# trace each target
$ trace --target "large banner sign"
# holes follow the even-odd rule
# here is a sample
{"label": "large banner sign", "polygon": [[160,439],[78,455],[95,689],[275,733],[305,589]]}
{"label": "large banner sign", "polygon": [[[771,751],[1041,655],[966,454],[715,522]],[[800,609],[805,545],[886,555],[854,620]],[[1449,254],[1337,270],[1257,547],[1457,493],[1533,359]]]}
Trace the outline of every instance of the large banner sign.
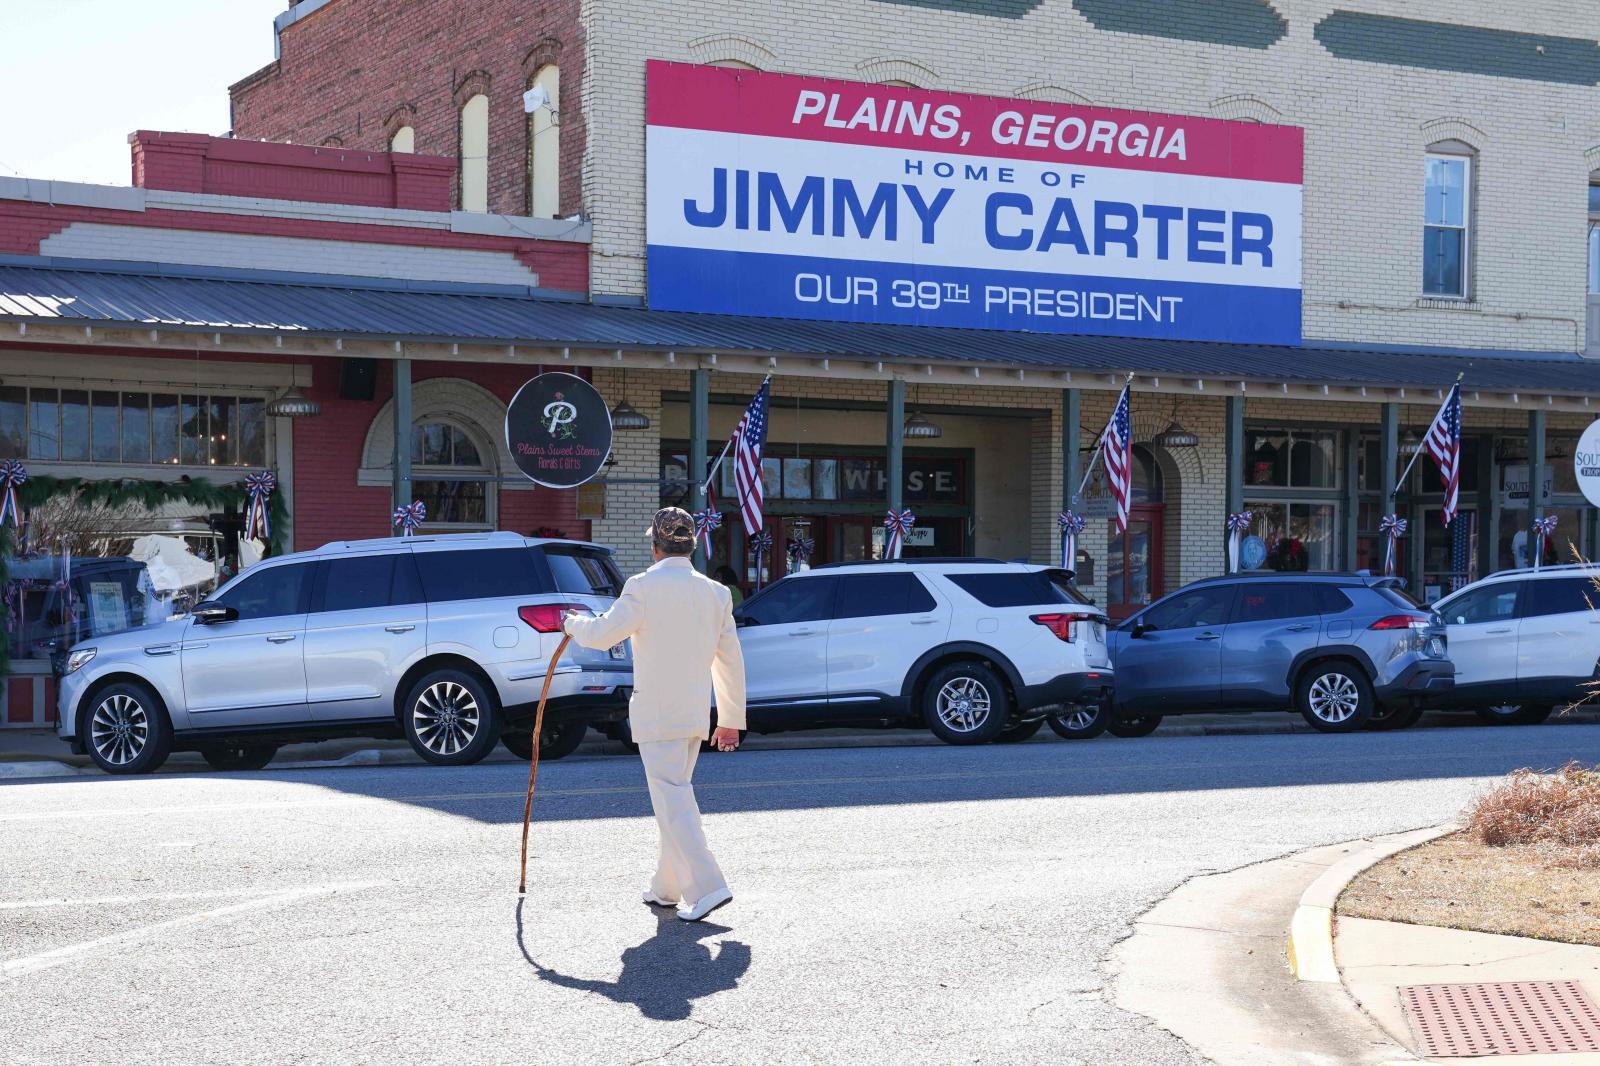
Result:
{"label": "large banner sign", "polygon": [[648,64],[647,221],[649,300],[653,308],[796,318],[1218,341],[1299,344],[1301,337],[1301,194],[1303,138],[1299,128],[969,95],[654,61]]}

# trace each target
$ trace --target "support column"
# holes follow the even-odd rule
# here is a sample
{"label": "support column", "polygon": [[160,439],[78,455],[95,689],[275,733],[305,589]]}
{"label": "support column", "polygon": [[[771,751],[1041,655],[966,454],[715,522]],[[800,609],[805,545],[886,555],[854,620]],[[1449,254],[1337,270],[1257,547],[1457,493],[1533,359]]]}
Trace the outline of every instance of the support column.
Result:
{"label": "support column", "polygon": [[[1243,482],[1245,455],[1244,412],[1245,398],[1241,395],[1231,395],[1225,398],[1225,516],[1243,511]],[[1225,525],[1216,530],[1223,546],[1225,561],[1227,532]]]}
{"label": "support column", "polygon": [[886,434],[886,472],[887,482],[886,489],[889,508],[895,510],[903,509],[903,454],[905,407],[905,381],[893,378],[888,384]]}
{"label": "support column", "polygon": [[1360,431],[1355,429],[1345,432],[1345,451],[1344,456],[1345,480],[1344,503],[1345,513],[1342,525],[1342,538],[1344,542],[1344,569],[1354,572],[1358,565],[1359,513],[1360,500],[1358,478],[1361,442]]}
{"label": "support column", "polygon": [[1480,439],[1478,504],[1477,521],[1478,525],[1477,572],[1479,577],[1487,576],[1497,568],[1497,554],[1499,519],[1498,466],[1495,461],[1497,450],[1497,438],[1484,437]]}
{"label": "support column", "polygon": [[1398,473],[1398,404],[1384,403],[1381,409],[1380,449],[1382,466],[1381,490],[1383,494],[1382,514],[1396,513],[1394,498]]}
{"label": "support column", "polygon": [[[709,371],[702,369],[690,370],[689,469],[690,484],[688,498],[690,512],[698,511],[705,506],[703,487],[707,464],[707,444],[709,416]],[[695,567],[704,573],[708,567],[705,549],[697,544],[693,558]]]}
{"label": "support column", "polygon": [[[397,508],[408,505],[415,498],[411,477],[411,463],[410,446],[412,419],[412,395],[411,362],[403,358],[394,361],[394,382],[392,407],[394,444],[393,465],[393,506]],[[396,528],[392,532],[398,536],[402,531]]]}
{"label": "support column", "polygon": [[[1079,448],[1081,428],[1081,395],[1077,389],[1063,389],[1061,395],[1062,435],[1061,439],[1063,482],[1062,487],[1062,510],[1072,510],[1077,502],[1075,498],[1082,473],[1079,469]],[[1076,584],[1076,560],[1064,560],[1063,565],[1073,572],[1072,582]]]}
{"label": "support column", "polygon": [[[1546,412],[1541,409],[1530,410],[1528,418],[1529,518],[1530,529],[1533,521],[1544,517],[1544,511],[1542,487],[1545,479],[1546,455]],[[1532,547],[1530,531],[1530,552]]]}

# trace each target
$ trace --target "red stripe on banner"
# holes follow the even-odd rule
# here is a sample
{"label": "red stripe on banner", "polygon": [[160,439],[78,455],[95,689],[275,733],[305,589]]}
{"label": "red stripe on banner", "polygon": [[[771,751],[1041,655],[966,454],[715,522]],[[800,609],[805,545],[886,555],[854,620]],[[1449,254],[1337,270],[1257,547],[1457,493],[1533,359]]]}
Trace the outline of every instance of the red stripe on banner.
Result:
{"label": "red stripe on banner", "polygon": [[647,121],[649,125],[882,147],[950,155],[1198,175],[1298,184],[1303,181],[1303,130],[1295,127],[957,93],[651,60],[647,64]]}

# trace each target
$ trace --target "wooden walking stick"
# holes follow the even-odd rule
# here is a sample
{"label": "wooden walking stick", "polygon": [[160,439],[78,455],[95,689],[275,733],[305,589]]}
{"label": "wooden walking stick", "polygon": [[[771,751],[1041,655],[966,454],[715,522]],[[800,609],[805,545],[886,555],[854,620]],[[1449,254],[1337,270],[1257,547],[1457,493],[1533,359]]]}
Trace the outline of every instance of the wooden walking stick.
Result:
{"label": "wooden walking stick", "polygon": [[543,685],[532,730],[532,748],[522,834],[521,867],[519,882],[519,894],[525,894],[528,839],[531,815],[531,807],[539,762],[539,752],[543,716],[554,673],[560,658],[572,640],[571,634],[565,634],[552,657]]}

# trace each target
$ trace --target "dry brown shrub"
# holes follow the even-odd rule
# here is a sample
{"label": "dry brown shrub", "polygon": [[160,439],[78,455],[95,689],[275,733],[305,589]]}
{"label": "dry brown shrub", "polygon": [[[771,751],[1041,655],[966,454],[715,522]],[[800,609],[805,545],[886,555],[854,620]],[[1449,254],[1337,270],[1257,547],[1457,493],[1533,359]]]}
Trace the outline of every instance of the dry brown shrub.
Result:
{"label": "dry brown shrub", "polygon": [[1600,866],[1600,768],[1587,769],[1574,760],[1555,773],[1540,773],[1526,768],[1513,772],[1505,780],[1478,798],[1468,810],[1468,833],[1486,845],[1496,847],[1529,847],[1551,864],[1570,866]]}

